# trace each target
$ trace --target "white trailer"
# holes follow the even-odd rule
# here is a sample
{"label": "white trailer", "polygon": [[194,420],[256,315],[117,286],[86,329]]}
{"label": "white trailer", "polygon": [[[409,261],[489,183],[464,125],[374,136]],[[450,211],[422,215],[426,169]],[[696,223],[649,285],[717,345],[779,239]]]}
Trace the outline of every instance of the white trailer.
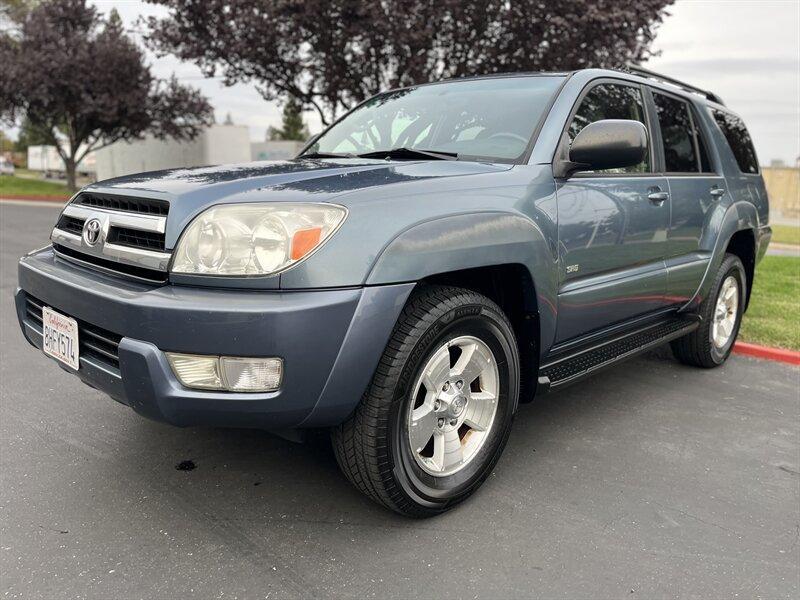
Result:
{"label": "white trailer", "polygon": [[232,125],[214,125],[205,129],[194,141],[178,141],[170,139],[160,140],[148,135],[143,139],[130,142],[118,142],[97,151],[96,168],[97,179],[102,180],[135,173],[167,169],[230,163],[241,163],[250,162],[250,144],[248,128],[244,126]]}
{"label": "white trailer", "polygon": [[29,146],[27,152],[27,165],[28,169],[42,172],[47,176],[63,173],[65,169],[64,163],[54,146],[46,145],[41,145],[37,146]]}
{"label": "white trailer", "polygon": [[[61,158],[55,146],[50,145],[28,146],[27,165],[30,170],[43,172],[45,176],[60,176],[64,174],[66,170],[64,162]],[[96,171],[95,162],[95,152],[89,152],[78,165],[77,170],[77,174],[94,175]],[[79,151],[79,153],[83,151],[82,147]]]}

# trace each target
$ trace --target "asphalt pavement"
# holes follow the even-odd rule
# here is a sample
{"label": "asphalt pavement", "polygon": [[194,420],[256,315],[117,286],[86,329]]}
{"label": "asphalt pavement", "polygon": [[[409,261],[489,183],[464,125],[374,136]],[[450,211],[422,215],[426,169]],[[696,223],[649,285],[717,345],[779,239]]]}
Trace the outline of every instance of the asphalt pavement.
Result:
{"label": "asphalt pavement", "polygon": [[800,369],[736,356],[720,369],[708,372],[677,365],[666,349],[632,360],[520,410],[507,448],[493,475],[472,499],[442,517],[418,522],[389,513],[360,495],[340,474],[324,435],[303,446],[257,431],[171,427],[148,421],[82,384],[22,340],[13,309],[17,257],[45,243],[58,211],[51,207],[0,203],[0,592],[3,598],[280,598],[284,597],[473,598],[547,597],[552,598],[797,598],[800,593]]}

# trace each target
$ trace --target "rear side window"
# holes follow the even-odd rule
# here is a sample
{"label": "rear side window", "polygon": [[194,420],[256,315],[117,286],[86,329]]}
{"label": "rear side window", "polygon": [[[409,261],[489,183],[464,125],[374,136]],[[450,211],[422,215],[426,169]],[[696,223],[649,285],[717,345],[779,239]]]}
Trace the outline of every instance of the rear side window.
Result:
{"label": "rear side window", "polygon": [[[615,84],[599,84],[592,88],[583,99],[569,127],[568,133],[571,143],[583,128],[593,122],[606,119],[617,119],[636,120],[647,126],[641,90],[637,87]],[[601,172],[606,173],[651,172],[649,151],[644,161],[636,165],[622,169],[610,169]]]}
{"label": "rear side window", "polygon": [[716,121],[723,133],[737,162],[739,168],[743,173],[756,174],[759,172],[758,163],[754,147],[749,134],[742,120],[734,115],[713,109],[713,115]]}
{"label": "rear side window", "polygon": [[710,165],[706,148],[701,132],[696,127],[689,104],[676,98],[653,92],[653,97],[660,126],[663,148],[666,172],[675,173],[695,173],[711,171]]}

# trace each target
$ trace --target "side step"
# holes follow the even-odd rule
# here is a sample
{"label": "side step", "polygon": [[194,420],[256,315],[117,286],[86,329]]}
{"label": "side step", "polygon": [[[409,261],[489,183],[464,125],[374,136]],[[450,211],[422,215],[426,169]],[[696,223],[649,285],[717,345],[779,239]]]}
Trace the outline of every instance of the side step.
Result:
{"label": "side step", "polygon": [[539,368],[537,395],[563,387],[593,373],[598,370],[690,333],[699,326],[699,321],[695,319],[673,317],[621,335],[569,354],[551,359]]}

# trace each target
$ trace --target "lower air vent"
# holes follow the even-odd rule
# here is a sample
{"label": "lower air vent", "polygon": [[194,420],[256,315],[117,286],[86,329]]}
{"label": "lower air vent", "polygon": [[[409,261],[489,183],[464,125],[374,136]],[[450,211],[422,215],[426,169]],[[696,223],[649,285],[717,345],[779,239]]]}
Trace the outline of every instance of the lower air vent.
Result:
{"label": "lower air vent", "polygon": [[[122,336],[78,319],[79,352],[82,357],[88,357],[119,370],[119,357],[118,348]],[[26,295],[26,316],[42,331],[42,310],[45,303],[29,295]],[[56,307],[51,307],[56,311],[64,313]]]}

